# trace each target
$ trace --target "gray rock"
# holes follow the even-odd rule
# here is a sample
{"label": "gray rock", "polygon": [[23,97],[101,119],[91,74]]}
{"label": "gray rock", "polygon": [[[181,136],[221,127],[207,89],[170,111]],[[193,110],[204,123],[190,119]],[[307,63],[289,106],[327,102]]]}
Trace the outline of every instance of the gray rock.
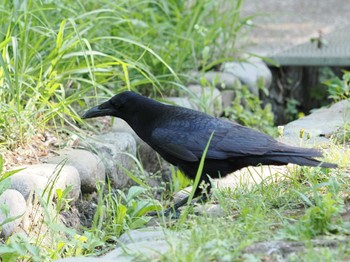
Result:
{"label": "gray rock", "polygon": [[234,75],[232,73],[222,72],[209,71],[205,73],[203,77],[207,80],[206,81],[213,85],[220,90],[228,90],[226,89],[235,90],[236,88],[240,88],[241,84],[239,79]]}
{"label": "gray rock", "polygon": [[191,109],[196,109],[196,107],[192,105],[194,104],[192,103],[191,103],[188,97],[168,97],[165,99],[171,103],[169,104],[172,104],[183,107]]}
{"label": "gray rock", "polygon": [[[8,238],[14,231],[20,223],[25,213],[27,208],[26,204],[26,200],[24,198],[21,193],[16,190],[8,189],[3,192],[0,196],[0,207],[4,207],[0,209],[0,226],[2,223],[0,237]],[[7,223],[4,223],[6,219],[10,219],[12,218],[17,218]],[[8,213],[4,212],[3,208],[8,208]]]}
{"label": "gray rock", "polygon": [[[117,118],[114,123],[112,130],[116,133],[120,132],[124,133],[128,133],[132,135],[136,141],[137,147],[137,156],[142,164],[143,169],[152,174],[152,173],[161,172],[162,176],[159,178],[154,179],[154,176],[149,176],[151,181],[147,180],[147,183],[150,182],[155,186],[160,184],[163,181],[169,181],[166,170],[169,168],[169,164],[160,157],[155,150],[154,150],[146,143],[142,140],[138,136],[128,124],[124,120]],[[183,99],[187,101],[187,105],[179,104],[181,106],[191,106],[189,100],[186,98],[179,98],[180,100]],[[122,187],[123,184],[127,184],[131,181],[121,181],[118,187]],[[166,100],[172,101],[172,98],[166,98]],[[112,162],[108,165],[112,168],[113,164]],[[121,178],[123,179],[125,178],[122,174]],[[176,103],[174,99],[175,105]]]}
{"label": "gray rock", "polygon": [[85,150],[73,149],[65,149],[57,152],[59,155],[46,160],[47,163],[53,163],[57,164],[62,162],[62,161],[66,160],[66,164],[75,167],[78,171],[80,176],[81,184],[81,189],[83,193],[90,193],[96,190],[96,183],[99,181],[105,181],[105,167],[103,163],[100,158],[96,155],[90,152]]}
{"label": "gray rock", "polygon": [[[71,257],[69,258],[65,258],[56,260],[55,262],[103,262],[112,262],[111,260],[107,260],[102,257]],[[123,262],[123,260],[120,261]]]}
{"label": "gray rock", "polygon": [[192,186],[189,186],[179,191],[174,194],[174,201],[175,203],[180,201],[185,198],[188,197],[192,190]]}
{"label": "gray rock", "polygon": [[133,230],[128,231],[121,236],[118,240],[118,242],[125,245],[126,244],[144,241],[145,242],[153,240],[163,240],[167,237],[165,236],[166,229],[159,227],[151,227],[149,228],[148,228]]}
{"label": "gray rock", "polygon": [[102,261],[106,262],[119,261],[123,262],[126,261],[137,261],[138,256],[144,258],[148,257],[153,260],[159,259],[160,255],[166,252],[170,249],[169,238],[179,237],[176,234],[161,228],[145,228],[147,229],[132,230],[123,234],[119,240],[122,246],[115,249],[104,256],[97,258],[76,258],[60,259],[55,262],[97,262]]}
{"label": "gray rock", "polygon": [[150,240],[148,241],[143,241],[135,243],[131,243],[126,245],[122,247],[117,248],[109,253],[103,258],[109,261],[136,261],[140,258],[146,259],[146,257],[152,261],[158,260],[161,254],[167,252],[170,248],[169,243],[165,240]]}
{"label": "gray rock", "polygon": [[221,115],[223,111],[222,104],[222,97],[220,92],[217,88],[203,87],[199,85],[189,85],[188,88],[189,91],[192,92],[193,96],[192,101],[196,104],[194,104],[197,110],[203,111],[210,114],[214,114],[217,116]]}
{"label": "gray rock", "polygon": [[125,120],[118,118],[114,118],[113,126],[112,127],[112,131],[115,133],[128,133],[132,135],[135,139],[137,142],[142,141],[135,132],[128,124]]}
{"label": "gray rock", "polygon": [[[284,128],[283,133],[282,142],[293,145],[300,145],[300,142],[303,140],[303,145],[309,145],[313,146],[316,144],[329,143],[329,137],[341,127],[342,127],[347,120],[350,119],[350,101],[344,100],[333,105],[329,108],[323,108],[315,111],[309,115],[300,119],[294,121],[288,124]],[[303,139],[300,139],[300,130],[304,130],[304,135]]]}
{"label": "gray rock", "polygon": [[[153,259],[159,258],[159,255],[166,252],[170,249],[169,238],[174,237],[178,235],[163,228],[155,228],[151,227],[153,228],[148,228],[136,230],[131,230],[125,233],[120,237],[119,242],[123,246],[116,249],[104,256],[104,258],[115,261],[119,261],[123,258],[126,259],[130,259],[133,257],[137,257],[137,255],[147,256]],[[132,256],[126,257],[129,251]],[[127,261],[132,261],[130,260],[124,260]]]}
{"label": "gray rock", "polygon": [[272,74],[270,70],[267,66],[261,59],[255,58],[250,58],[244,62],[229,62],[223,63],[222,68],[222,72],[229,73],[238,78],[243,84],[247,85],[251,92],[257,96],[259,96],[258,84],[261,78],[264,82],[264,86],[268,88],[271,86],[272,80]]}
{"label": "gray rock", "polygon": [[[267,258],[270,259],[270,257],[277,254],[281,255],[280,257],[285,259],[281,260],[272,259],[267,261],[289,261],[288,256],[293,254],[298,253],[302,254],[307,248],[306,243],[297,241],[275,240],[270,241],[260,242],[254,243],[244,249],[243,252],[247,254],[258,254]],[[327,247],[331,249],[336,249],[343,245],[348,243],[348,238],[341,236],[333,237],[335,236],[323,236],[318,239],[314,239],[310,240],[310,244],[316,249],[319,247],[323,248]]]}
{"label": "gray rock", "polygon": [[143,169],[152,174],[158,173],[160,172],[161,174],[161,178],[160,176],[161,181],[168,181],[170,180],[171,174],[169,174],[170,164],[163,159],[157,152],[146,143],[142,141],[142,142],[139,143],[138,148],[138,157],[142,164],[143,168]]}
{"label": "gray rock", "polygon": [[81,187],[79,172],[72,166],[67,165],[63,166],[58,166],[55,164],[38,164],[29,166],[15,174],[11,176],[11,183],[10,188],[18,190],[23,196],[27,200],[32,192],[36,190],[43,191],[46,187],[50,186],[53,181],[54,183],[54,190],[59,188],[63,190],[72,184],[72,190],[71,190],[68,195],[69,198],[78,199],[80,192],[80,185]]}
{"label": "gray rock", "polygon": [[212,204],[206,203],[204,204],[195,206],[194,211],[199,214],[208,216],[213,217],[223,217],[225,216],[225,212],[223,208],[218,204]]}
{"label": "gray rock", "polygon": [[129,133],[125,133],[109,132],[92,137],[80,142],[84,147],[88,148],[92,151],[96,152],[102,160],[104,164],[106,169],[106,173],[109,177],[113,185],[117,188],[123,188],[133,183],[130,177],[127,176],[121,167],[131,171],[135,168],[135,162],[132,157],[136,157],[136,142],[133,136]]}
{"label": "gray rock", "polygon": [[288,175],[289,171],[287,166],[274,166],[264,166],[252,167],[252,166],[240,169],[225,177],[220,179],[214,179],[213,181],[214,185],[218,188],[239,188],[243,186],[246,188],[251,188],[255,185],[260,183],[264,181],[265,183],[272,182],[276,182],[285,179]]}
{"label": "gray rock", "polygon": [[235,94],[233,90],[223,90],[225,91],[221,91],[222,101],[223,108],[226,109],[227,107],[231,107],[232,105],[232,101],[234,100],[235,96]]}
{"label": "gray rock", "polygon": [[15,189],[21,193],[26,200],[28,200],[31,194],[32,193],[37,189],[44,190],[49,180],[45,177],[40,175],[32,174],[21,172],[22,173],[17,173],[13,175],[10,177],[11,183],[10,188]]}

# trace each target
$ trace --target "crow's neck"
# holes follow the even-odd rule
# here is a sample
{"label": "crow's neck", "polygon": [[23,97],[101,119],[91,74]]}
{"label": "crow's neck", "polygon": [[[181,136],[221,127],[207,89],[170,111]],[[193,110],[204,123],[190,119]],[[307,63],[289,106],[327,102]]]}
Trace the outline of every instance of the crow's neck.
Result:
{"label": "crow's neck", "polygon": [[132,128],[136,133],[143,141],[147,142],[151,139],[152,132],[157,125],[157,122],[161,119],[163,114],[166,109],[166,106],[158,102],[153,103],[146,103],[140,104],[135,106],[128,117],[124,119]]}

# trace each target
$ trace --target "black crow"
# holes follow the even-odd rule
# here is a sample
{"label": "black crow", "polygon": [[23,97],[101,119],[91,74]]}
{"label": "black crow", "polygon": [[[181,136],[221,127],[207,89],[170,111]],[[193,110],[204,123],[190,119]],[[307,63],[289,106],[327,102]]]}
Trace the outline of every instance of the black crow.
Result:
{"label": "black crow", "polygon": [[[140,138],[148,144],[167,161],[176,166],[190,179],[194,179],[204,150],[212,133],[214,133],[205,158],[204,166],[200,180],[208,184],[207,193],[209,193],[211,188],[209,178],[220,178],[244,167],[262,165],[284,165],[291,163],[307,166],[316,166],[330,168],[334,168],[338,165],[318,161],[313,157],[322,157],[322,153],[315,149],[295,147],[281,143],[269,136],[247,127],[200,112],[182,107],[164,104],[130,91],[126,91],[115,96],[103,103],[88,110],[82,117],[83,119],[109,115],[124,119],[132,128]],[[175,209],[186,203],[187,198],[175,205]],[[197,188],[195,196],[201,195],[201,190]]]}

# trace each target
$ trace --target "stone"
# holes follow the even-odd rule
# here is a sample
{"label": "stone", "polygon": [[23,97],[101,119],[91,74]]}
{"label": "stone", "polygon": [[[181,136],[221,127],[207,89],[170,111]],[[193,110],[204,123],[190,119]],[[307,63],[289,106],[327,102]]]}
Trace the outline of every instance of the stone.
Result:
{"label": "stone", "polygon": [[243,62],[229,62],[223,63],[222,68],[222,72],[229,73],[236,77],[244,84],[245,84],[254,95],[259,96],[259,90],[258,88],[260,79],[262,79],[265,87],[268,88],[271,86],[272,80],[272,74],[270,70],[267,66],[261,59],[255,58],[249,58]]}
{"label": "stone", "polygon": [[174,104],[174,105],[183,107],[191,109],[196,109],[196,107],[191,102],[188,97],[167,97],[165,100],[170,104]]}
{"label": "stone", "polygon": [[10,188],[15,189],[20,192],[25,199],[28,200],[32,193],[37,189],[44,190],[49,180],[45,177],[40,175],[25,173],[21,172],[23,173],[18,173],[13,175],[10,177],[11,183]]}
{"label": "stone", "polygon": [[68,197],[77,200],[80,194],[80,189],[81,185],[79,173],[78,173],[77,169],[72,166],[67,165],[61,166],[54,164],[38,164],[29,166],[11,176],[11,183],[10,188],[18,190],[23,196],[27,201],[32,192],[39,190],[39,191],[43,192],[54,181],[54,190],[59,189],[63,190],[72,184],[72,190],[69,192]]}
{"label": "stone", "polygon": [[[283,128],[282,142],[292,145],[300,146],[300,144],[313,146],[318,144],[322,144],[329,143],[329,139],[332,134],[336,132],[339,128],[343,126],[347,119],[350,119],[350,101],[344,100],[334,104],[328,108],[322,108],[317,110],[313,112],[309,115],[289,123]],[[301,129],[305,133],[303,138],[300,137]]]}
{"label": "stone", "polygon": [[173,199],[174,199],[174,203],[178,202],[187,197],[188,197],[192,190],[192,186],[189,186],[175,193]]}
{"label": "stone", "polygon": [[273,182],[280,181],[287,177],[289,172],[288,168],[293,165],[291,164],[285,166],[260,166],[254,167],[252,166],[243,168],[232,173],[220,179],[213,179],[213,183],[215,188],[231,188],[235,189],[243,186],[247,188],[252,188],[253,186],[262,182]]}
{"label": "stone", "polygon": [[203,205],[199,205],[195,206],[194,211],[196,213],[202,215],[213,217],[223,217],[225,216],[225,212],[223,208],[218,204],[214,204],[204,203]]}
{"label": "stone", "polygon": [[[69,257],[71,258],[66,258],[55,260],[55,262],[113,262],[110,260],[106,260],[101,257],[97,258],[98,257]],[[122,262],[124,261],[122,260],[118,260]],[[129,259],[128,261],[130,261]]]}
{"label": "stone", "polygon": [[221,115],[223,111],[222,104],[222,97],[220,92],[217,88],[203,87],[199,85],[188,85],[188,90],[193,93],[194,97],[193,96],[193,101],[195,104],[197,110],[205,112],[209,114],[219,116]]}
{"label": "stone", "polygon": [[121,132],[124,133],[128,133],[132,135],[136,141],[137,147],[137,155],[144,169],[148,171],[149,172],[154,173],[161,170],[166,165],[164,160],[160,157],[159,156],[155,150],[154,150],[146,143],[140,138],[138,136],[128,124],[124,120],[120,119],[116,119],[116,121],[114,122],[112,130],[116,132],[117,133]]}
{"label": "stone", "polygon": [[[20,192],[16,190],[10,189],[6,189],[0,196],[0,226],[2,223],[0,237],[8,238],[15,230],[20,224],[22,220],[23,216],[26,212],[27,207],[26,205],[26,201]],[[17,218],[7,223],[3,224],[6,219],[10,219],[12,218]],[[4,212],[4,208],[7,209],[8,213]]]}
{"label": "stone", "polygon": [[[251,188],[255,185],[260,183],[264,181],[266,183],[274,183],[282,180],[288,177],[289,168],[294,165],[290,164],[286,166],[270,166],[246,167],[236,171],[222,178],[218,179],[212,179],[212,184],[214,189],[219,188],[217,189],[230,188],[235,189],[244,186],[244,188]],[[195,211],[201,214],[206,214],[215,217],[220,216],[224,216],[224,210],[220,206],[207,203],[204,203],[204,205],[198,205],[195,209]],[[189,186],[175,193],[174,198],[174,203],[178,202],[186,197],[190,194],[192,190],[192,186]]]}
{"label": "stone", "polygon": [[114,118],[114,120],[112,128],[112,132],[117,133],[128,133],[132,135],[137,142],[142,141],[135,132],[129,125],[126,121],[120,118]]}
{"label": "stone", "polygon": [[121,245],[112,251],[103,256],[96,258],[87,258],[83,257],[60,259],[55,262],[97,262],[101,261],[105,262],[120,261],[122,262],[127,261],[136,261],[138,257],[142,257],[144,259],[148,257],[153,260],[159,259],[160,255],[166,252],[170,249],[170,243],[169,239],[176,237],[178,237],[178,233],[174,233],[162,228],[155,228],[151,227],[153,228],[148,228],[136,230],[131,230],[123,234],[118,241]]}
{"label": "stone", "polygon": [[189,85],[198,85],[203,84],[203,78],[208,83],[204,83],[217,88],[221,91],[224,90],[234,90],[238,88],[240,88],[241,84],[240,80],[237,77],[230,73],[218,71],[209,71],[202,73],[204,72],[195,71],[192,71],[188,72],[189,79],[187,80]]}
{"label": "stone", "polygon": [[129,251],[133,256],[137,255],[148,256],[152,259],[156,259],[159,258],[160,254],[167,252],[170,248],[169,242],[168,238],[177,237],[177,234],[169,231],[163,228],[157,227],[151,227],[147,228],[135,230],[131,230],[125,233],[120,237],[118,242],[121,243],[122,246],[116,249],[104,256],[104,259],[116,261],[120,261],[124,257],[125,260]]}
{"label": "stone", "polygon": [[134,138],[130,133],[109,132],[103,134],[97,135],[80,142],[80,145],[92,151],[96,152],[104,164],[106,171],[107,176],[111,179],[112,185],[117,188],[124,188],[134,183],[133,182],[132,179],[123,171],[123,167],[131,172],[135,168],[136,146],[136,142]]}
{"label": "stone", "polygon": [[138,242],[145,241],[145,242],[153,240],[164,240],[165,238],[165,233],[166,229],[159,227],[149,227],[149,228],[130,230],[124,233],[118,240],[118,242],[125,245],[126,244]]}
{"label": "stone", "polygon": [[225,91],[221,91],[222,101],[223,109],[225,109],[232,106],[232,103],[235,97],[235,92],[232,90],[223,90]]}
{"label": "stone", "polygon": [[209,72],[205,72],[203,77],[205,78],[207,82],[208,82],[220,90],[234,90],[238,88],[240,88],[241,84],[239,79],[234,75],[230,73],[225,72],[207,71]]}
{"label": "stone", "polygon": [[[244,247],[243,253],[248,254],[253,254],[263,256],[270,259],[266,261],[290,261],[288,256],[297,253],[302,254],[307,249],[307,245],[312,245],[315,249],[327,247],[331,249],[336,249],[343,245],[348,243],[348,238],[341,236],[322,236],[318,238],[310,240],[309,244],[305,244],[305,242],[297,241],[279,240],[275,240],[253,243],[245,248]],[[282,259],[271,259],[278,254]]]}
{"label": "stone", "polygon": [[75,167],[77,169],[80,176],[81,184],[81,189],[83,193],[90,193],[96,190],[96,184],[100,181],[105,181],[105,177],[106,175],[105,171],[105,167],[101,159],[96,155],[86,150],[74,149],[65,149],[57,152],[58,156],[53,157],[46,159],[46,163],[53,163],[57,164],[63,161],[68,165]]}

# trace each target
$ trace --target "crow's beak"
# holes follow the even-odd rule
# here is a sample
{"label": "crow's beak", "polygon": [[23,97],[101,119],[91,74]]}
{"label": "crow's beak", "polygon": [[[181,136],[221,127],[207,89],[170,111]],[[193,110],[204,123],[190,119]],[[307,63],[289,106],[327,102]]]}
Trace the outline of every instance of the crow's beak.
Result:
{"label": "crow's beak", "polygon": [[110,102],[108,101],[107,101],[98,106],[96,106],[92,108],[85,112],[83,116],[80,118],[84,119],[97,117],[102,116],[113,115],[113,109]]}

